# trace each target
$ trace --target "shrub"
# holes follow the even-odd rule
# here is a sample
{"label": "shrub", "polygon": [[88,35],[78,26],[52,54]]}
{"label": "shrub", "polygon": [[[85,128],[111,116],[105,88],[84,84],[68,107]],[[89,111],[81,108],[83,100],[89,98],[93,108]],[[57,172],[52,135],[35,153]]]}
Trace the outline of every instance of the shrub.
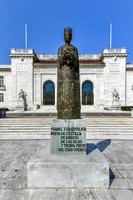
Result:
{"label": "shrub", "polygon": [[121,110],[124,111],[129,111],[133,110],[133,106],[121,106]]}

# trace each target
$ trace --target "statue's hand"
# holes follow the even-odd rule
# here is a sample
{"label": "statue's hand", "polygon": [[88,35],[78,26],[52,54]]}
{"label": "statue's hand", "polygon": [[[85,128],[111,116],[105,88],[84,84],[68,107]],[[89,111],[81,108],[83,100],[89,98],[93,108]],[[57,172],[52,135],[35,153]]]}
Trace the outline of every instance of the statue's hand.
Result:
{"label": "statue's hand", "polygon": [[76,59],[75,52],[73,50],[69,49],[67,49],[66,53],[65,51],[64,59],[66,60],[66,64],[73,64]]}
{"label": "statue's hand", "polygon": [[69,48],[65,48],[61,49],[60,54],[59,52],[58,60],[61,66],[66,65],[64,64],[69,65],[73,65],[73,64],[77,58],[76,53],[74,50],[74,49],[67,47]]}

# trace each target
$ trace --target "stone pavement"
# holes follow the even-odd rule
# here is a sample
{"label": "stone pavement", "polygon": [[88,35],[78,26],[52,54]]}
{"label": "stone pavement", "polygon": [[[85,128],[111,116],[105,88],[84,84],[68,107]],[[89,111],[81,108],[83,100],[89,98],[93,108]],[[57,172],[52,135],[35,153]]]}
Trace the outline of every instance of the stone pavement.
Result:
{"label": "stone pavement", "polygon": [[[132,200],[133,198],[133,140],[92,140],[87,142],[92,143],[92,151],[94,142],[102,153],[103,153],[110,164],[110,189],[66,189],[57,189],[27,190],[27,163],[31,157],[35,152],[40,145],[49,145],[50,141],[48,140],[2,140],[0,143],[0,200],[29,200],[29,198],[33,200]],[[45,151],[44,154],[45,157]]]}

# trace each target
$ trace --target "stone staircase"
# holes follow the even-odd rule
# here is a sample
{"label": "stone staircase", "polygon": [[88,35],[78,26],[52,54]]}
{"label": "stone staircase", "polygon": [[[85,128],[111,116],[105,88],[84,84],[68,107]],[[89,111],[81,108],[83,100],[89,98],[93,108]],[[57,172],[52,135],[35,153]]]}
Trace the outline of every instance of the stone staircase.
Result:
{"label": "stone staircase", "polygon": [[[25,140],[26,139],[50,139],[50,128],[53,118],[33,117],[27,117],[23,118],[10,118],[0,119],[0,140],[4,140],[9,139],[7,140],[21,139]],[[95,118],[97,117],[92,117],[90,118],[85,118],[87,130],[87,139],[124,139],[128,140],[129,139],[133,139],[133,118],[129,117],[106,117],[100,118],[102,117]]]}

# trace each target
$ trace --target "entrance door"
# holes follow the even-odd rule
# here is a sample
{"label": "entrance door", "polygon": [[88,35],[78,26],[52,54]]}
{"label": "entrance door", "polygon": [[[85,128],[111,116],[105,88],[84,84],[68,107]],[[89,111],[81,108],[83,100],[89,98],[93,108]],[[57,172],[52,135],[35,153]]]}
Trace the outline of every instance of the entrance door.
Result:
{"label": "entrance door", "polygon": [[55,103],[55,86],[53,82],[49,80],[45,82],[44,81],[43,88],[43,105],[54,105]]}

